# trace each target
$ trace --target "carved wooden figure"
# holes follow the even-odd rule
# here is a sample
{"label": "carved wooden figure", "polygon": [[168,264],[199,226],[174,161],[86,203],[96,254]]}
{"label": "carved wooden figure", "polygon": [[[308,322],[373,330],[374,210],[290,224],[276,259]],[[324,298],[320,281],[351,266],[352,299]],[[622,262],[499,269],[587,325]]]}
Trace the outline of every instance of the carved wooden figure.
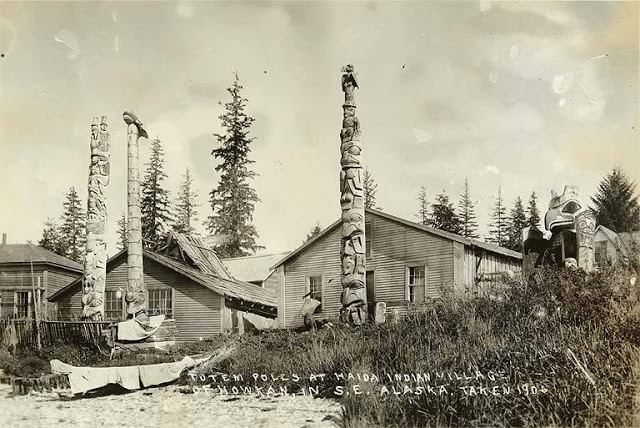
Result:
{"label": "carved wooden figure", "polygon": [[91,157],[89,170],[87,216],[86,227],[86,246],[84,272],[84,283],[82,300],[83,306],[83,319],[98,320],[104,319],[104,296],[106,276],[107,246],[107,230],[108,214],[106,206],[107,192],[110,175],[110,150],[109,133],[105,115],[98,123],[98,117],[94,117],[91,128],[90,153]]}
{"label": "carved wooden figure", "polygon": [[355,114],[356,110],[356,104],[354,98],[354,92],[358,85],[352,65],[347,65],[342,70],[342,89],[345,95],[345,101],[343,105],[343,122],[340,134],[341,140],[341,163],[340,182],[342,219],[341,240],[341,282],[343,289],[341,297],[342,308],[340,317],[343,321],[358,325],[364,323],[367,317],[365,254],[365,224],[364,195],[362,179],[362,168],[360,162],[361,151],[359,122]]}
{"label": "carved wooden figure", "polygon": [[128,244],[127,248],[128,254],[128,261],[127,284],[125,297],[128,315],[132,317],[142,313],[146,315],[147,302],[145,286],[143,280],[143,254],[141,222],[139,155],[138,137],[148,138],[147,133],[136,116],[132,113],[124,111],[123,118],[128,127],[127,133],[128,137],[128,219],[127,226]]}

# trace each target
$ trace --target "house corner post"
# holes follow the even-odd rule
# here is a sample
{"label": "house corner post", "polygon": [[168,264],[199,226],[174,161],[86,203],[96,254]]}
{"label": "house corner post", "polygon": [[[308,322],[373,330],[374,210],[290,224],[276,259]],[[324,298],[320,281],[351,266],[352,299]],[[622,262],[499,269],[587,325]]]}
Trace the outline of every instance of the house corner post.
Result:
{"label": "house corner post", "polygon": [[349,64],[342,69],[342,77],[341,84],[345,98],[343,106],[343,122],[340,134],[341,142],[340,203],[342,212],[341,247],[341,282],[343,289],[341,296],[341,321],[357,325],[365,323],[367,319],[365,229],[364,192],[362,178],[360,131],[360,125],[356,114],[356,105],[354,97],[355,90],[358,86],[353,66]]}
{"label": "house corner post", "polygon": [[127,192],[128,209],[127,234],[128,238],[127,255],[128,268],[127,273],[127,284],[125,298],[128,316],[132,317],[141,312],[146,313],[147,303],[145,286],[143,280],[143,246],[142,239],[139,164],[139,148],[138,141],[139,137],[149,138],[138,118],[132,113],[125,111],[122,116],[127,125],[128,151],[128,177]]}
{"label": "house corner post", "polygon": [[98,117],[94,117],[91,126],[90,153],[86,231],[86,245],[84,265],[84,283],[82,299],[83,307],[82,318],[92,320],[104,320],[104,298],[106,278],[108,210],[106,204],[108,187],[110,176],[110,145],[108,128],[106,115],[102,117],[98,123]]}

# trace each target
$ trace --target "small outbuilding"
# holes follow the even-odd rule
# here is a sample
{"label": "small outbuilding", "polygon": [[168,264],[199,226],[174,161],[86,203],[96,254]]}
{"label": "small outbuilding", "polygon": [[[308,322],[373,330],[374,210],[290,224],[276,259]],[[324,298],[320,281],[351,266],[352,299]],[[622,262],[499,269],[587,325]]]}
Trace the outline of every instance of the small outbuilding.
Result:
{"label": "small outbuilding", "polygon": [[222,259],[223,264],[232,277],[238,280],[255,284],[273,291],[277,292],[277,279],[272,266],[288,254],[289,252],[250,256]]}

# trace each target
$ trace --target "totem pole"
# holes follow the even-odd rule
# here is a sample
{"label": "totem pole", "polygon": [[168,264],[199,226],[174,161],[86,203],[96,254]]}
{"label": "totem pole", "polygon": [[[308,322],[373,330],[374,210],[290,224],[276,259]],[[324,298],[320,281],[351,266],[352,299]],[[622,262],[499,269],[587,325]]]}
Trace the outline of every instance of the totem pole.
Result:
{"label": "totem pole", "polygon": [[588,271],[594,269],[594,238],[596,221],[585,203],[581,200],[579,187],[574,185],[566,185],[562,194],[560,196],[553,190],[548,210],[545,215],[544,222],[544,229],[537,227],[528,227],[523,230],[523,270],[526,275],[532,272],[536,266],[547,265],[578,267]]}
{"label": "totem pole", "polygon": [[123,118],[128,127],[127,133],[128,139],[128,183],[127,187],[128,195],[128,219],[127,228],[128,244],[127,248],[128,258],[127,285],[125,299],[127,303],[127,312],[130,317],[135,317],[140,314],[146,315],[146,292],[143,280],[143,254],[141,221],[139,162],[139,150],[138,141],[139,137],[148,138],[147,133],[138,118],[132,113],[124,111]]}
{"label": "totem pole", "polygon": [[87,216],[86,227],[86,248],[84,270],[84,280],[82,301],[83,305],[82,318],[93,320],[104,320],[104,297],[106,274],[107,248],[107,226],[108,214],[106,206],[107,192],[110,175],[110,148],[109,135],[106,116],[102,116],[101,122],[98,124],[98,118],[94,116],[91,128],[90,150],[91,156],[89,171]]}
{"label": "totem pole", "polygon": [[340,134],[341,140],[341,163],[340,182],[342,219],[341,240],[341,282],[343,289],[341,300],[342,305],[341,314],[342,321],[358,325],[363,324],[367,318],[365,254],[365,222],[364,197],[360,159],[361,150],[359,121],[355,115],[356,105],[354,98],[354,92],[358,85],[352,64],[342,68],[342,89],[345,95],[345,101],[343,105],[343,122]]}

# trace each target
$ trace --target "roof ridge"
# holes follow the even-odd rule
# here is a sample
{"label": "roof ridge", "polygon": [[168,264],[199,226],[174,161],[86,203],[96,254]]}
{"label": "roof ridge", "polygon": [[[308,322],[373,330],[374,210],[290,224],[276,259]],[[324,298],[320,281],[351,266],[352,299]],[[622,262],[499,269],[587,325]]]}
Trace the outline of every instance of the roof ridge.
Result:
{"label": "roof ridge", "polygon": [[230,260],[245,259],[261,257],[265,257],[282,255],[287,254],[291,252],[291,250],[287,250],[289,251],[277,252],[279,253],[274,253],[259,255],[242,256],[225,258],[221,258],[220,260],[223,261]]}

